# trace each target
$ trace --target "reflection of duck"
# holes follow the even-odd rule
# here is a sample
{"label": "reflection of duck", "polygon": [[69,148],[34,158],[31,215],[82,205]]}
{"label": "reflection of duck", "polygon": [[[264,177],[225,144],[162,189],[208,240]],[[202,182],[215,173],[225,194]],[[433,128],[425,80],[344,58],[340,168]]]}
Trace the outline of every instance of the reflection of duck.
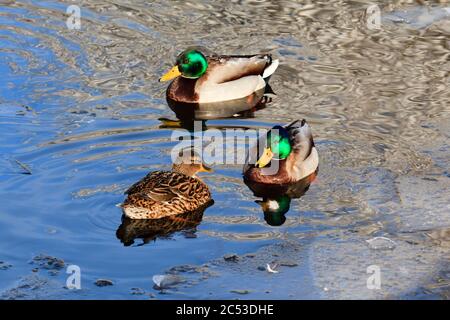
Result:
{"label": "reflection of duck", "polygon": [[[319,160],[317,151],[315,147],[310,127],[303,118],[298,127],[298,120],[284,126],[276,126],[265,136],[260,138],[258,142],[249,151],[246,162],[243,169],[244,178],[249,181],[272,185],[287,184],[296,182],[313,173],[318,168]],[[263,150],[258,150],[258,146],[265,146]]]}
{"label": "reflection of duck", "polygon": [[205,104],[222,102],[243,99],[258,100],[253,96],[257,93],[261,94],[266,86],[266,81],[274,72],[278,66],[278,60],[272,60],[271,54],[262,54],[241,56],[211,55],[206,56],[197,48],[188,48],[177,57],[175,66],[167,73],[161,77],[160,81],[166,81],[176,78],[169,86],[167,90],[167,98],[177,103]]}
{"label": "reflection of duck", "polygon": [[311,183],[316,178],[317,171],[297,182],[291,184],[277,185],[270,185],[249,181],[244,179],[245,183],[254,194],[254,196],[264,198],[261,200],[254,201],[260,205],[264,213],[264,219],[269,225],[278,226],[283,225],[286,219],[285,214],[289,211],[290,207],[291,199],[301,198],[308,190]]}
{"label": "reflection of duck", "polygon": [[255,93],[246,98],[230,100],[223,102],[197,104],[176,102],[167,98],[168,105],[175,114],[177,118],[183,121],[202,120],[233,118],[247,118],[254,117],[254,112],[261,109],[265,108],[267,101],[269,98],[264,95],[265,92],[261,91],[262,92]]}
{"label": "reflection of duck", "polygon": [[195,175],[199,172],[210,172],[212,169],[205,167],[196,154],[191,152],[183,152],[183,155],[179,157],[172,167],[172,171],[157,171],[149,173],[147,176],[132,186],[125,192],[128,196],[122,206],[123,211],[126,216],[132,219],[155,219],[196,210],[207,203],[212,199],[207,185]]}
{"label": "reflection of duck", "polygon": [[212,129],[223,130],[247,130],[251,129],[254,130],[254,127],[249,126],[244,123],[240,123],[236,124],[236,122],[214,123],[208,124],[206,120],[199,121],[193,120],[190,121],[174,120],[166,118],[159,118],[160,123],[159,128],[164,129],[184,129],[190,132],[201,132]]}
{"label": "reflection of duck", "polygon": [[116,233],[117,238],[126,246],[132,245],[137,238],[142,238],[144,244],[156,239],[158,237],[168,237],[173,233],[178,231],[195,229],[200,223],[202,219],[203,212],[215,202],[213,200],[193,211],[165,217],[158,219],[149,219],[139,220],[127,218],[126,216],[122,216],[122,223]]}
{"label": "reflection of duck", "polygon": [[264,219],[269,225],[274,226],[281,226],[286,220],[285,214],[289,211],[291,199],[287,195],[283,195],[275,198],[266,198],[262,200],[254,201],[260,205],[264,213]]}

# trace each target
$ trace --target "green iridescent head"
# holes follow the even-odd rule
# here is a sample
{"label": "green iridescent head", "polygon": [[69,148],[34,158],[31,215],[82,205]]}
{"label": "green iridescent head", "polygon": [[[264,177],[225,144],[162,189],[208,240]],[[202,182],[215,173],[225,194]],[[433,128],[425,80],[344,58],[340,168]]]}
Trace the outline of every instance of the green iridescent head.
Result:
{"label": "green iridescent head", "polygon": [[280,160],[284,160],[289,156],[292,151],[292,147],[289,138],[288,131],[284,127],[280,126],[275,126],[267,135],[267,146],[264,150],[262,155],[256,163],[256,167],[257,166],[261,168],[266,166],[275,157]]}
{"label": "green iridescent head", "polygon": [[160,81],[167,81],[179,76],[186,78],[195,79],[200,78],[206,71],[208,67],[208,63],[206,57],[199,51],[195,49],[187,49],[178,56],[176,60],[176,65],[168,72],[160,78]]}
{"label": "green iridescent head", "polygon": [[268,134],[268,144],[275,155],[278,155],[278,158],[283,160],[287,158],[291,152],[292,148],[289,140],[289,136],[287,130],[280,126],[275,126]]}
{"label": "green iridescent head", "polygon": [[190,49],[192,50],[187,50],[180,54],[177,58],[176,62],[183,77],[190,78],[198,78],[202,76],[206,72],[208,65],[206,57],[199,51],[194,49]]}

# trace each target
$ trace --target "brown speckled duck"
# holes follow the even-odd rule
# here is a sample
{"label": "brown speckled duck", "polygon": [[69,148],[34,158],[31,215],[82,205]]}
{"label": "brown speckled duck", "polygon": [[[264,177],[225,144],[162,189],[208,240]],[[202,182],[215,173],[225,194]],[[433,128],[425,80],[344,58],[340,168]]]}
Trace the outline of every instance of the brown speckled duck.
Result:
{"label": "brown speckled duck", "polygon": [[178,103],[193,103],[198,104],[222,102],[250,97],[256,92],[263,91],[269,78],[275,71],[279,64],[278,60],[272,60],[271,54],[241,55],[206,55],[197,48],[189,48],[178,55],[175,66],[168,72],[160,78],[160,82],[175,79],[169,86],[167,90],[167,98]]}
{"label": "brown speckled duck", "polygon": [[199,172],[211,172],[212,170],[204,165],[196,154],[184,153],[173,165],[172,171],[155,171],[150,173],[141,180],[130,187],[125,193],[127,197],[122,206],[123,211],[125,216],[132,219],[155,219],[183,213],[193,211],[207,204],[212,200],[208,186],[195,175]]}
{"label": "brown speckled duck", "polygon": [[[288,184],[297,182],[313,173],[318,169],[319,161],[318,153],[315,147],[311,130],[305,119],[301,121],[297,120],[285,126],[276,126],[271,129],[265,137],[260,137],[265,141],[259,141],[249,151],[243,170],[244,180],[257,183],[273,185]],[[273,172],[272,165],[278,166],[278,170]],[[263,146],[267,146],[262,150],[258,150],[258,145]]]}

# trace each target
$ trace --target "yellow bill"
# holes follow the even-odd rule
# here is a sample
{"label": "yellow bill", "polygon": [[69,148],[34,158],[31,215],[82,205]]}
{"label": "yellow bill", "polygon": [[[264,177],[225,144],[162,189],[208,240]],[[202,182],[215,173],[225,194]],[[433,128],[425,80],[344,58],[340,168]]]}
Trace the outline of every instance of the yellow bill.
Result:
{"label": "yellow bill", "polygon": [[173,120],[165,118],[161,118],[157,119],[161,122],[160,128],[182,128],[181,121],[179,120]]}
{"label": "yellow bill", "polygon": [[158,80],[161,82],[168,81],[177,77],[181,75],[181,73],[177,65],[173,66],[175,67],[172,67],[170,71],[169,71],[165,74]]}
{"label": "yellow bill", "polygon": [[256,163],[255,162],[256,167],[262,168],[269,164],[274,155],[270,148],[265,148],[263,153],[262,155]]}
{"label": "yellow bill", "polygon": [[202,168],[198,171],[201,172],[206,172],[210,173],[213,172],[213,169],[202,164],[201,167]]}
{"label": "yellow bill", "polygon": [[256,200],[255,202],[260,205],[262,209],[264,212],[268,211],[269,207],[268,203],[266,201]]}

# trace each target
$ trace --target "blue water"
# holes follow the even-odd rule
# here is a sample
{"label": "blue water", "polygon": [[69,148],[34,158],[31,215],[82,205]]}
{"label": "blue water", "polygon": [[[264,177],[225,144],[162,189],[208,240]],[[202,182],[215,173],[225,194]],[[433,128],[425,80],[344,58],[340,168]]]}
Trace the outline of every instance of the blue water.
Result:
{"label": "blue water", "polygon": [[[392,196],[400,176],[435,177],[445,186],[448,182],[442,178],[448,161],[448,135],[444,133],[446,124],[435,119],[444,117],[449,102],[443,62],[439,53],[423,58],[418,47],[416,55],[397,55],[398,49],[409,45],[404,37],[417,41],[415,30],[393,25],[373,37],[360,25],[352,26],[361,37],[346,47],[348,26],[342,24],[347,13],[358,18],[365,7],[349,4],[332,12],[318,4],[311,18],[300,14],[305,7],[300,3],[247,3],[234,7],[225,3],[201,1],[196,4],[175,3],[175,11],[182,10],[182,17],[169,12],[167,3],[139,1],[133,4],[82,3],[82,30],[68,30],[65,23],[66,2],[18,1],[0,6],[0,200],[0,260],[13,266],[0,272],[0,294],[5,298],[15,298],[10,290],[35,277],[48,281],[32,292],[20,289],[26,298],[79,299],[148,299],[149,295],[130,295],[131,288],[139,287],[161,299],[187,298],[243,298],[230,292],[230,285],[253,289],[247,298],[340,298],[346,295],[327,296],[322,284],[325,277],[317,266],[315,245],[352,241],[358,243],[377,235],[387,234],[395,239],[399,232],[449,228],[450,222],[439,210],[433,217],[431,225],[426,228],[409,223],[409,217],[393,219],[392,214],[415,212],[417,208]],[[277,228],[267,224],[253,194],[242,181],[240,165],[218,166],[212,175],[202,175],[210,187],[215,204],[205,211],[201,223],[193,230],[182,231],[145,243],[137,238],[131,246],[125,246],[115,234],[121,223],[121,209],[116,206],[124,200],[123,191],[152,170],[170,170],[171,128],[164,128],[160,118],[177,120],[165,101],[165,85],[156,81],[178,52],[193,43],[225,53],[248,53],[270,51],[281,60],[281,66],[270,82],[278,96],[264,108],[247,117],[206,121],[207,127],[230,128],[237,127],[264,128],[304,117],[311,124],[321,159],[319,177],[302,198],[293,200],[285,224]],[[258,252],[286,240],[300,242],[304,251],[303,261],[298,268],[286,269],[274,278],[264,280],[265,272],[230,270],[220,264],[216,267],[219,274],[197,285],[162,294],[153,289],[152,276],[177,265],[210,263],[230,252],[240,255]],[[42,253],[63,259],[66,263],[81,266],[82,290],[65,290],[65,268],[54,275],[42,268],[33,273],[32,258]],[[388,291],[395,297],[407,297],[432,281],[433,275],[421,273],[411,286],[392,285]],[[430,255],[429,262],[442,272],[441,247],[423,242]],[[93,283],[100,278],[112,279],[114,286],[99,288]],[[429,146],[416,140],[427,135],[436,137],[436,145]],[[432,49],[436,35],[426,33],[421,40]],[[414,119],[431,127],[430,131],[419,132]],[[443,193],[437,195],[443,209],[449,197]],[[348,285],[350,297],[362,293]],[[432,168],[426,166],[425,153],[433,160]],[[264,281],[275,283],[267,294]],[[407,254],[402,251],[395,258],[401,261]],[[390,158],[386,155],[393,150],[399,151]],[[443,297],[431,290],[430,297]],[[322,33],[322,25],[332,31]],[[219,15],[221,4],[227,8]]]}

